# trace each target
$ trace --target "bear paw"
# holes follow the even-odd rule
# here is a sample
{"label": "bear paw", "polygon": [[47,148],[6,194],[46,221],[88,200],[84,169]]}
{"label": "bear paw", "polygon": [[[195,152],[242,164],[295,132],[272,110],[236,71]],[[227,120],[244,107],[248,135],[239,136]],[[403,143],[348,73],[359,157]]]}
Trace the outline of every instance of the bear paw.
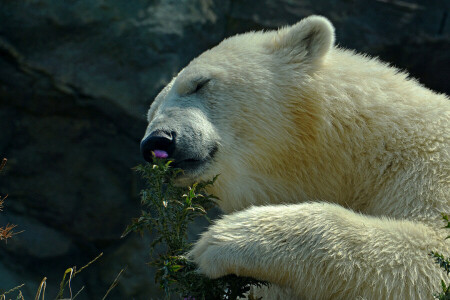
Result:
{"label": "bear paw", "polygon": [[204,274],[210,278],[218,278],[228,274],[227,269],[230,269],[227,266],[227,261],[226,257],[230,254],[226,251],[225,246],[220,239],[216,238],[211,231],[205,232],[200,239],[195,245],[192,250],[188,253],[187,257],[198,265],[199,271],[200,273]]}

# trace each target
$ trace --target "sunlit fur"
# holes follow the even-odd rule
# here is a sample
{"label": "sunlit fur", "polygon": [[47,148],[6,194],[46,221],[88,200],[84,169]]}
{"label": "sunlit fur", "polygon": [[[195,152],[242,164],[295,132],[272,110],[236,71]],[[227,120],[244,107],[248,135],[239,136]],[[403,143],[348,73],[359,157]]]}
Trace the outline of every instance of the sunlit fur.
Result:
{"label": "sunlit fur", "polygon": [[[189,180],[208,179],[220,172],[218,180],[211,192],[220,198],[220,207],[228,214],[212,226],[203,235],[190,254],[206,275],[216,277],[231,273],[267,280],[274,283],[263,299],[432,299],[432,293],[440,289],[440,279],[449,279],[427,254],[433,249],[449,256],[450,250],[440,213],[450,213],[450,100],[422,86],[408,75],[376,59],[334,47],[334,29],[326,18],[314,16],[278,31],[255,32],[233,37],[201,55],[182,71],[157,99],[149,112],[149,121],[162,113],[167,92],[175,89],[180,96],[189,86],[189,78],[202,75],[212,77],[211,83],[190,100],[201,108],[209,127],[213,127],[219,149],[213,160],[200,175]],[[177,104],[183,111],[183,101]]]}

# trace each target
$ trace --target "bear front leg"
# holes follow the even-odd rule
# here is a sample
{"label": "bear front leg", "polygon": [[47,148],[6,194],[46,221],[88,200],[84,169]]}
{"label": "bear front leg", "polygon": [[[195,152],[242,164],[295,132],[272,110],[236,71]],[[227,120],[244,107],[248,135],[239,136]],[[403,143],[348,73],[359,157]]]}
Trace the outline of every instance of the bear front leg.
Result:
{"label": "bear front leg", "polygon": [[313,299],[353,299],[360,297],[367,299],[431,299],[433,293],[439,290],[441,279],[445,281],[449,279],[428,255],[430,251],[440,251],[445,255],[449,255],[449,244],[435,230],[421,223],[364,216],[334,204],[324,203],[302,203],[304,204],[255,207],[222,217],[199,240],[188,255],[199,265],[199,270],[208,276],[214,278],[229,274],[252,277],[270,282],[293,291],[298,298]]}

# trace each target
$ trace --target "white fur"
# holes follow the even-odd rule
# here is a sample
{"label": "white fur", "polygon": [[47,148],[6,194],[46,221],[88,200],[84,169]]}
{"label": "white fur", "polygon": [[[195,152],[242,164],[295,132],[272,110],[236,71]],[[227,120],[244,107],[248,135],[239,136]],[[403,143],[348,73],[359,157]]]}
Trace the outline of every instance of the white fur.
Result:
{"label": "white fur", "polygon": [[[270,289],[261,291],[269,299],[428,299],[440,288],[440,279],[449,279],[427,254],[433,250],[449,255],[450,250],[440,213],[450,213],[450,100],[422,86],[406,74],[375,59],[334,47],[334,30],[329,21],[322,17],[312,16],[293,26],[272,32],[255,32],[229,38],[191,62],[158,97],[149,112],[150,125],[156,119],[166,124],[185,121],[162,118],[167,110],[179,109],[179,115],[196,107],[204,117],[196,128],[204,128],[219,147],[213,161],[198,174],[184,179],[183,183],[200,179],[209,179],[220,172],[219,178],[211,192],[220,198],[220,206],[228,215],[218,221],[203,235],[190,254],[206,275],[216,277],[231,273],[267,280],[273,283]],[[185,96],[198,76],[212,79],[198,94]],[[156,129],[149,125],[149,131]]]}

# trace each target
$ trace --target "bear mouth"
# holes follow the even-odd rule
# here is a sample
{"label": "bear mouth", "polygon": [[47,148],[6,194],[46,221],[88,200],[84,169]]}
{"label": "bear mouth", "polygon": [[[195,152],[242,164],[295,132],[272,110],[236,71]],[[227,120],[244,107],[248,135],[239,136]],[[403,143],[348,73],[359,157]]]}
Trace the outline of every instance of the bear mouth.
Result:
{"label": "bear mouth", "polygon": [[216,145],[209,150],[207,155],[203,158],[190,158],[179,160],[175,160],[170,166],[184,170],[179,175],[179,179],[184,178],[190,178],[194,180],[202,175],[206,171],[208,167],[211,163],[215,156],[218,150],[218,146]]}
{"label": "bear mouth", "polygon": [[178,161],[174,161],[171,165],[172,165],[172,167],[181,169],[186,172],[187,171],[192,171],[197,169],[207,162],[210,159],[197,159],[189,158],[191,159],[186,159]]}

